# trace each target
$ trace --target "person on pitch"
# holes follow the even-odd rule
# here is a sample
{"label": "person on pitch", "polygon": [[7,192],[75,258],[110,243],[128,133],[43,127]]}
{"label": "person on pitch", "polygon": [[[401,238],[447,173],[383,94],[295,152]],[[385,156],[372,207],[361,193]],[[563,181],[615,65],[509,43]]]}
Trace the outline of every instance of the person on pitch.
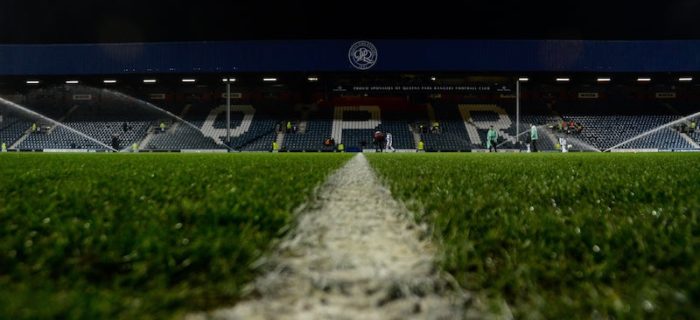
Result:
{"label": "person on pitch", "polygon": [[389,132],[387,132],[386,135],[386,149],[387,151],[392,150],[390,151],[395,152],[395,150],[393,146],[393,135]]}
{"label": "person on pitch", "polygon": [[568,151],[567,145],[567,141],[565,137],[561,136],[563,137],[559,137],[559,143],[561,148],[561,152],[563,153],[567,153]]}
{"label": "person on pitch", "polygon": [[385,140],[386,138],[383,132],[382,132],[378,130],[373,135],[375,147],[375,151],[378,152],[383,152]]}
{"label": "person on pitch", "polygon": [[538,152],[537,146],[538,136],[538,132],[537,128],[533,123],[531,127],[530,138],[531,142],[530,143],[531,147],[530,148],[532,152]]}
{"label": "person on pitch", "polygon": [[496,130],[495,130],[493,126],[490,126],[490,128],[487,134],[487,147],[489,151],[490,152],[493,148],[493,152],[497,152],[497,144],[498,134]]}

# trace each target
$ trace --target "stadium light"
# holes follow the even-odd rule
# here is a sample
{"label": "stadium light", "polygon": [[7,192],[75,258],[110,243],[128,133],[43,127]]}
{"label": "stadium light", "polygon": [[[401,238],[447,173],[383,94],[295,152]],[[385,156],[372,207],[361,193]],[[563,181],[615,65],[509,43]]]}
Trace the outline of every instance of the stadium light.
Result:
{"label": "stadium light", "polygon": [[277,78],[263,78],[263,81],[266,82],[276,82],[277,80]]}
{"label": "stadium light", "polygon": [[225,82],[236,82],[236,78],[223,78],[222,81]]}
{"label": "stadium light", "polygon": [[556,78],[556,81],[559,82],[569,82],[570,80],[570,78]]}
{"label": "stadium light", "polygon": [[155,83],[158,81],[155,79],[145,79],[144,78],[143,83]]}
{"label": "stadium light", "polygon": [[611,78],[597,78],[597,82],[610,82],[611,80]]}
{"label": "stadium light", "polygon": [[431,77],[431,79],[430,77],[431,81],[436,81],[436,77]]}
{"label": "stadium light", "polygon": [[318,77],[309,77],[307,78],[309,82],[316,82],[318,81]]}
{"label": "stadium light", "polygon": [[189,78],[186,78],[182,79],[182,82],[185,83],[192,83],[196,82],[196,79]]}
{"label": "stadium light", "polygon": [[28,80],[27,79],[26,84],[35,85],[40,84],[40,81],[36,80]]}
{"label": "stadium light", "polygon": [[103,80],[103,83],[108,84],[113,84],[117,83],[117,80],[109,79],[105,79],[107,80]]}
{"label": "stadium light", "polygon": [[522,77],[518,78],[518,81],[522,82],[526,82],[529,81],[529,78],[525,77]]}
{"label": "stadium light", "polygon": [[636,80],[639,82],[647,82],[651,81],[651,78],[649,78],[641,77]]}
{"label": "stadium light", "polygon": [[69,84],[79,84],[79,81],[77,80],[68,80],[64,83]]}
{"label": "stadium light", "polygon": [[689,82],[693,80],[693,78],[691,77],[680,77],[678,80],[681,82]]}

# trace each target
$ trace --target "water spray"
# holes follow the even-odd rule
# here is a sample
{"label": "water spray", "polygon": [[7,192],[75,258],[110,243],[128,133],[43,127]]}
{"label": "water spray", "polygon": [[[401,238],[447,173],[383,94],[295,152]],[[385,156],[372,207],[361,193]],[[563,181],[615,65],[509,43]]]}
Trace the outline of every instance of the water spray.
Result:
{"label": "water spray", "polygon": [[0,103],[13,108],[21,112],[29,115],[43,120],[51,123],[56,126],[64,128],[68,130],[102,146],[109,150],[117,152],[117,150],[100,141],[81,132],[57,121],[47,117],[29,109],[18,104],[0,97]]}
{"label": "water spray", "polygon": [[628,143],[635,141],[649,135],[660,131],[673,125],[685,122],[691,119],[700,117],[700,111],[673,121],[662,125],[633,137],[611,147],[603,151],[609,152],[610,151]]}
{"label": "water spray", "polygon": [[[565,137],[567,141],[573,142],[572,144],[583,148],[590,151],[601,152],[601,150],[588,143],[585,142],[578,138],[574,136],[569,135]],[[516,139],[522,135],[529,134],[531,129],[528,129],[516,135]],[[496,146],[497,148],[511,141],[505,140]],[[537,129],[542,128],[547,131],[546,125],[541,125],[535,127],[539,128]]]}
{"label": "water spray", "polygon": [[[200,128],[188,121],[174,114],[151,103],[113,90],[107,89],[100,89],[105,93],[116,97],[122,99],[129,101],[138,105],[142,105],[152,109],[163,113],[194,129],[201,133],[204,137],[208,137]],[[219,145],[225,146],[229,150],[233,151],[234,149],[224,143]],[[211,138],[216,142],[218,140]]]}

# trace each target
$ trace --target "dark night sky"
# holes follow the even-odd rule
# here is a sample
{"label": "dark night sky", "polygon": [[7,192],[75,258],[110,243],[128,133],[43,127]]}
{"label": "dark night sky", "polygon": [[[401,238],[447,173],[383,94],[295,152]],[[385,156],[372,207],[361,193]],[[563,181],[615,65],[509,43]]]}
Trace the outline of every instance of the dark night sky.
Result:
{"label": "dark night sky", "polygon": [[207,0],[191,1],[181,4],[175,0],[171,1],[43,0],[5,0],[0,3],[0,43],[49,43],[228,40],[246,39],[347,38],[465,38],[498,39],[700,39],[700,0],[671,0],[648,4],[642,1],[589,0],[577,1],[562,0],[555,3],[532,1],[493,0],[469,1],[426,0],[420,1],[347,1],[327,0],[323,2],[295,0],[273,2],[265,1],[215,1]]}

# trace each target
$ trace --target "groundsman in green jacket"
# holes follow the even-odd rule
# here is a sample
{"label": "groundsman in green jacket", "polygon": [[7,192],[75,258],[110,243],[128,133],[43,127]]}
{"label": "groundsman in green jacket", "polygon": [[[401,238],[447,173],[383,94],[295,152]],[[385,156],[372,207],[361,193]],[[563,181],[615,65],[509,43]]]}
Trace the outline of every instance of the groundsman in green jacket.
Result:
{"label": "groundsman in green jacket", "polygon": [[491,150],[492,146],[495,150],[498,136],[498,135],[495,129],[491,126],[487,134],[487,149]]}

